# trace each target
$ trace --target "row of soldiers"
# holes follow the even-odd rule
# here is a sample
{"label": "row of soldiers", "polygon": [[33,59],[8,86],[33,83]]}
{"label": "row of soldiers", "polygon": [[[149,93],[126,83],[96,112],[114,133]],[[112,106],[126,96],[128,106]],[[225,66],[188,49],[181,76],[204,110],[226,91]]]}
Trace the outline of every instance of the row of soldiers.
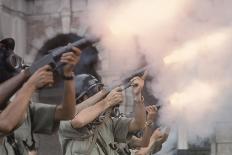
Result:
{"label": "row of soldiers", "polygon": [[[19,71],[17,66],[11,64],[8,60],[17,56],[14,52],[14,40],[11,38],[7,38],[0,41],[0,104],[6,104],[1,102],[7,102],[6,106],[1,106],[0,119],[0,155],[25,155],[36,154],[34,133],[47,134],[52,134],[58,130],[60,143],[64,155],[127,155],[131,154],[140,155],[148,155],[157,152],[162,148],[162,144],[167,140],[168,133],[161,132],[159,128],[154,130],[153,125],[157,115],[157,109],[155,105],[145,107],[142,92],[146,75],[139,77],[135,77],[130,80],[133,92],[133,98],[135,110],[132,118],[121,115],[115,116],[115,112],[116,107],[123,103],[123,91],[121,87],[118,87],[109,92],[107,90],[101,82],[91,75],[87,74],[74,75],[74,68],[79,63],[81,53],[80,49],[73,47],[72,51],[64,53],[61,57],[59,61],[65,65],[62,68],[62,77],[64,84],[63,100],[61,104],[55,105],[51,105],[40,103],[35,103],[30,100],[35,91],[46,86],[52,86],[54,83],[54,76],[50,66],[46,65],[40,68],[26,80],[11,100],[5,101],[1,100],[1,97],[9,86],[13,86],[17,74],[27,75],[27,69]],[[141,137],[136,133],[142,132]]]}

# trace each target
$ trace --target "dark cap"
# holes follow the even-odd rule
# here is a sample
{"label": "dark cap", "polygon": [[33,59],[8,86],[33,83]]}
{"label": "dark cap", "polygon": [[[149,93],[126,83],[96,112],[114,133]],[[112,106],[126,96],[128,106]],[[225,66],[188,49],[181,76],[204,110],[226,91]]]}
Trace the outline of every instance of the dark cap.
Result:
{"label": "dark cap", "polygon": [[12,50],[14,50],[15,44],[15,42],[13,38],[6,38],[2,40],[1,39],[0,43],[4,45],[5,45],[6,48]]}
{"label": "dark cap", "polygon": [[89,74],[80,74],[75,77],[76,85],[76,100],[77,100],[81,99],[84,95],[88,95],[86,96],[90,97],[95,94],[99,91],[101,91],[97,88],[102,87],[103,87],[103,84],[97,79],[93,76]]}

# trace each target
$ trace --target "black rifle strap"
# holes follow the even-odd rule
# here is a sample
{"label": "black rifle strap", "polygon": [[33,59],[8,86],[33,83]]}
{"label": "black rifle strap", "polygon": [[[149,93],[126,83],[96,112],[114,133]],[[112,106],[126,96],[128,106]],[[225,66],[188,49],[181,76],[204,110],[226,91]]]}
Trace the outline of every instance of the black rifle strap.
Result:
{"label": "black rifle strap", "polygon": [[89,148],[87,152],[87,155],[90,155],[92,151],[94,146],[96,143],[101,147],[103,152],[104,152],[105,155],[108,155],[107,152],[100,142],[98,138],[99,131],[97,130],[100,129],[105,121],[110,118],[110,113],[111,109],[109,110],[108,110],[102,122],[98,127],[97,125],[93,132],[93,139],[92,143],[91,143]]}
{"label": "black rifle strap", "polygon": [[[36,150],[36,145],[35,147],[36,144],[34,136],[32,129],[31,128],[30,136],[31,134],[30,138],[32,139],[29,139],[33,142],[32,143],[30,146],[26,141],[23,141],[24,146],[30,151]],[[29,108],[30,120],[33,120],[33,115],[31,110],[32,110],[30,106]]]}
{"label": "black rifle strap", "polygon": [[96,142],[100,147],[104,153],[105,155],[109,155],[107,153],[107,151],[104,146],[103,146],[98,138],[97,138]]}
{"label": "black rifle strap", "polygon": [[20,152],[18,147],[17,142],[15,138],[14,133],[11,134],[7,136],[7,141],[12,147],[14,151],[15,155],[20,155]]}

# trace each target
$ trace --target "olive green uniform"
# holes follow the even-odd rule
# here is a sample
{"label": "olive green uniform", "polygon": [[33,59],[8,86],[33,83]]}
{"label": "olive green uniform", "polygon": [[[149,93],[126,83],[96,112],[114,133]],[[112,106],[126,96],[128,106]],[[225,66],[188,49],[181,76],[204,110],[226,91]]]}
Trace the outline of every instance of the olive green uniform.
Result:
{"label": "olive green uniform", "polygon": [[[40,133],[47,134],[52,132],[57,126],[58,128],[58,123],[55,123],[54,119],[56,106],[54,105],[50,105],[38,103],[31,103],[28,109],[27,116],[21,126],[15,130],[13,134],[17,143],[16,144],[17,147],[20,153],[20,155],[26,155],[28,154],[28,150],[33,147],[34,143],[34,140],[33,133]],[[6,135],[3,139],[2,143],[0,145],[0,155],[15,155],[14,151],[10,143],[8,143]]]}
{"label": "olive green uniform", "polygon": [[71,122],[69,121],[62,121],[60,125],[59,133],[59,137],[62,148],[63,154],[66,155],[118,155],[117,150],[113,149],[111,146],[115,143],[122,142],[126,142],[126,140],[128,133],[128,129],[129,123],[132,119],[122,117],[120,118],[115,118],[107,117],[109,118],[105,118],[103,122],[94,129],[90,130],[86,127],[81,128],[79,129],[75,129],[71,126]]}

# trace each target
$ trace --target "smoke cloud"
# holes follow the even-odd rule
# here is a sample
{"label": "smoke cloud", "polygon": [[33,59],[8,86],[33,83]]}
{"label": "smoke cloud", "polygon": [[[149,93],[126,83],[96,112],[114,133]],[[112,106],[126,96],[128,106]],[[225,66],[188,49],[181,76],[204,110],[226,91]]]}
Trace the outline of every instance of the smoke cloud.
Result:
{"label": "smoke cloud", "polygon": [[134,0],[108,1],[104,1],[97,1],[90,6],[88,18],[82,19],[82,23],[91,28],[92,33],[102,38],[101,44],[104,53],[110,55],[110,69],[122,73],[136,68],[140,65],[142,55],[144,55],[147,62],[153,65],[150,73],[154,78],[152,85],[152,93],[159,98],[159,102],[164,105],[160,113],[161,115],[160,123],[175,128],[180,125],[186,126],[188,133],[190,143],[197,143],[197,137],[204,138],[209,138],[214,132],[216,122],[229,121],[230,111],[232,107],[231,101],[232,97],[232,60],[232,46],[231,42],[232,36],[232,16],[230,7],[232,4],[232,0],[188,0]]}

